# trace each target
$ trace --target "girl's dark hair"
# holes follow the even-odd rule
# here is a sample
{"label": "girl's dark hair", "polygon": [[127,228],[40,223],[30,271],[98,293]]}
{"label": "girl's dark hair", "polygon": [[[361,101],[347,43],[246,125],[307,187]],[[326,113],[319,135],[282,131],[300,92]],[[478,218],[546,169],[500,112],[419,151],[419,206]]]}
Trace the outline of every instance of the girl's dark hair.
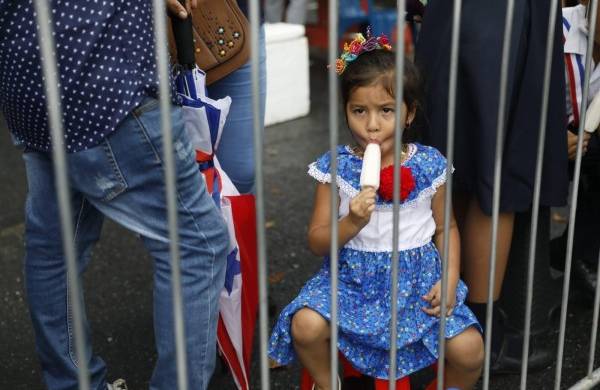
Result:
{"label": "girl's dark hair", "polygon": [[[370,85],[380,83],[393,98],[396,98],[395,89],[395,60],[396,54],[392,51],[378,49],[361,54],[353,61],[349,63],[341,76],[341,94],[344,110],[345,111],[350,95],[356,88]],[[415,109],[415,117],[417,117],[422,108],[421,87],[421,80],[417,68],[409,59],[405,59],[404,63],[403,82],[403,100],[409,111]],[[415,139],[414,128],[412,124],[404,133],[403,142],[409,142]]]}

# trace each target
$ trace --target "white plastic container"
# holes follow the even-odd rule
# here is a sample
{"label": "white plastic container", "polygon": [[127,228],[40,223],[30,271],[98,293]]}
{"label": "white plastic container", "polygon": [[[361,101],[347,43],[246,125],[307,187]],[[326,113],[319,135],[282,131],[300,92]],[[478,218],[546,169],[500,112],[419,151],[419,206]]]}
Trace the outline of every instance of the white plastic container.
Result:
{"label": "white plastic container", "polygon": [[274,24],[265,24],[266,60],[266,75],[267,89],[265,113],[265,126],[271,125],[304,116],[309,113],[310,106],[309,67],[308,40],[305,36],[305,29],[303,25],[284,23],[276,23]]}

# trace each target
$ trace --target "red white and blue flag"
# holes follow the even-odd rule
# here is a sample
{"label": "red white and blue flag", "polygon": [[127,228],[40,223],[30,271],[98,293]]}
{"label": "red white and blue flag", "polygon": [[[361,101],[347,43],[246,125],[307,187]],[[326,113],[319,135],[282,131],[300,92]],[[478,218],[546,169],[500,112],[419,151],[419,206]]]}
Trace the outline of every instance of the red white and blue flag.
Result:
{"label": "red white and blue flag", "polygon": [[215,101],[206,96],[205,73],[197,68],[181,73],[176,80],[177,95],[183,106],[183,115],[186,131],[196,151],[196,159],[204,176],[207,187],[217,205],[221,210],[228,227],[230,244],[227,260],[225,283],[220,296],[220,314],[217,331],[217,338],[219,349],[230,369],[238,389],[250,390],[250,365],[253,339],[258,303],[255,214],[255,201],[253,195],[240,195],[237,190],[219,164],[215,155],[231,102],[229,96]]}

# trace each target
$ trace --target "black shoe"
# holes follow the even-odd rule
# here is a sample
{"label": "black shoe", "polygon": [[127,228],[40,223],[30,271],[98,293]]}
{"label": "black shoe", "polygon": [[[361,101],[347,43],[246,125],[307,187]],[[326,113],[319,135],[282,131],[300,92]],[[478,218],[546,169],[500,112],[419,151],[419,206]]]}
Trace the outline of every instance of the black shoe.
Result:
{"label": "black shoe", "polygon": [[492,375],[507,374],[516,374],[520,372],[520,359],[517,360],[515,357],[508,357],[507,352],[508,347],[506,338],[504,338],[501,345],[499,352],[492,351],[490,359],[490,372]]}
{"label": "black shoe", "polygon": [[[493,374],[520,374],[521,370],[522,357],[523,337],[519,334],[510,332],[506,332],[498,353],[492,352],[490,372]],[[530,337],[528,365],[528,372],[541,370],[552,364],[553,360],[553,352],[546,344],[536,341],[541,335]]]}

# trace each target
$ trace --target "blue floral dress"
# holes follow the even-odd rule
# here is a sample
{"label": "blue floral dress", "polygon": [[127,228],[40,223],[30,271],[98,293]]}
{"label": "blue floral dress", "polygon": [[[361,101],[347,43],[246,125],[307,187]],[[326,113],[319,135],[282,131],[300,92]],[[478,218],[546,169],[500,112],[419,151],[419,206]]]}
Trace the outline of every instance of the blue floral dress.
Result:
{"label": "blue floral dress", "polygon": [[[408,156],[402,166],[410,167],[416,186],[400,206],[397,350],[397,378],[408,375],[435,362],[438,355],[439,318],[423,313],[422,307],[429,305],[422,298],[441,277],[441,266],[439,253],[431,240],[436,228],[431,209],[431,200],[437,189],[445,182],[446,160],[435,148],[410,143]],[[372,377],[387,379],[389,374],[389,351],[391,307],[392,204],[378,197],[375,209],[368,224],[339,251],[338,330],[338,349],[357,370]],[[295,299],[283,310],[273,329],[269,344],[269,357],[281,365],[289,364],[296,359],[290,331],[292,317],[300,308],[309,307],[330,321],[330,287],[329,258],[326,256],[323,266],[306,284]],[[350,200],[358,194],[362,159],[347,146],[339,146],[337,183],[340,197],[339,218],[348,214]],[[464,303],[467,292],[467,286],[459,280],[456,293],[456,305],[451,316],[447,317],[446,337],[451,338],[471,326],[479,327],[476,318]],[[321,183],[331,183],[329,152],[309,166],[309,174]]]}

